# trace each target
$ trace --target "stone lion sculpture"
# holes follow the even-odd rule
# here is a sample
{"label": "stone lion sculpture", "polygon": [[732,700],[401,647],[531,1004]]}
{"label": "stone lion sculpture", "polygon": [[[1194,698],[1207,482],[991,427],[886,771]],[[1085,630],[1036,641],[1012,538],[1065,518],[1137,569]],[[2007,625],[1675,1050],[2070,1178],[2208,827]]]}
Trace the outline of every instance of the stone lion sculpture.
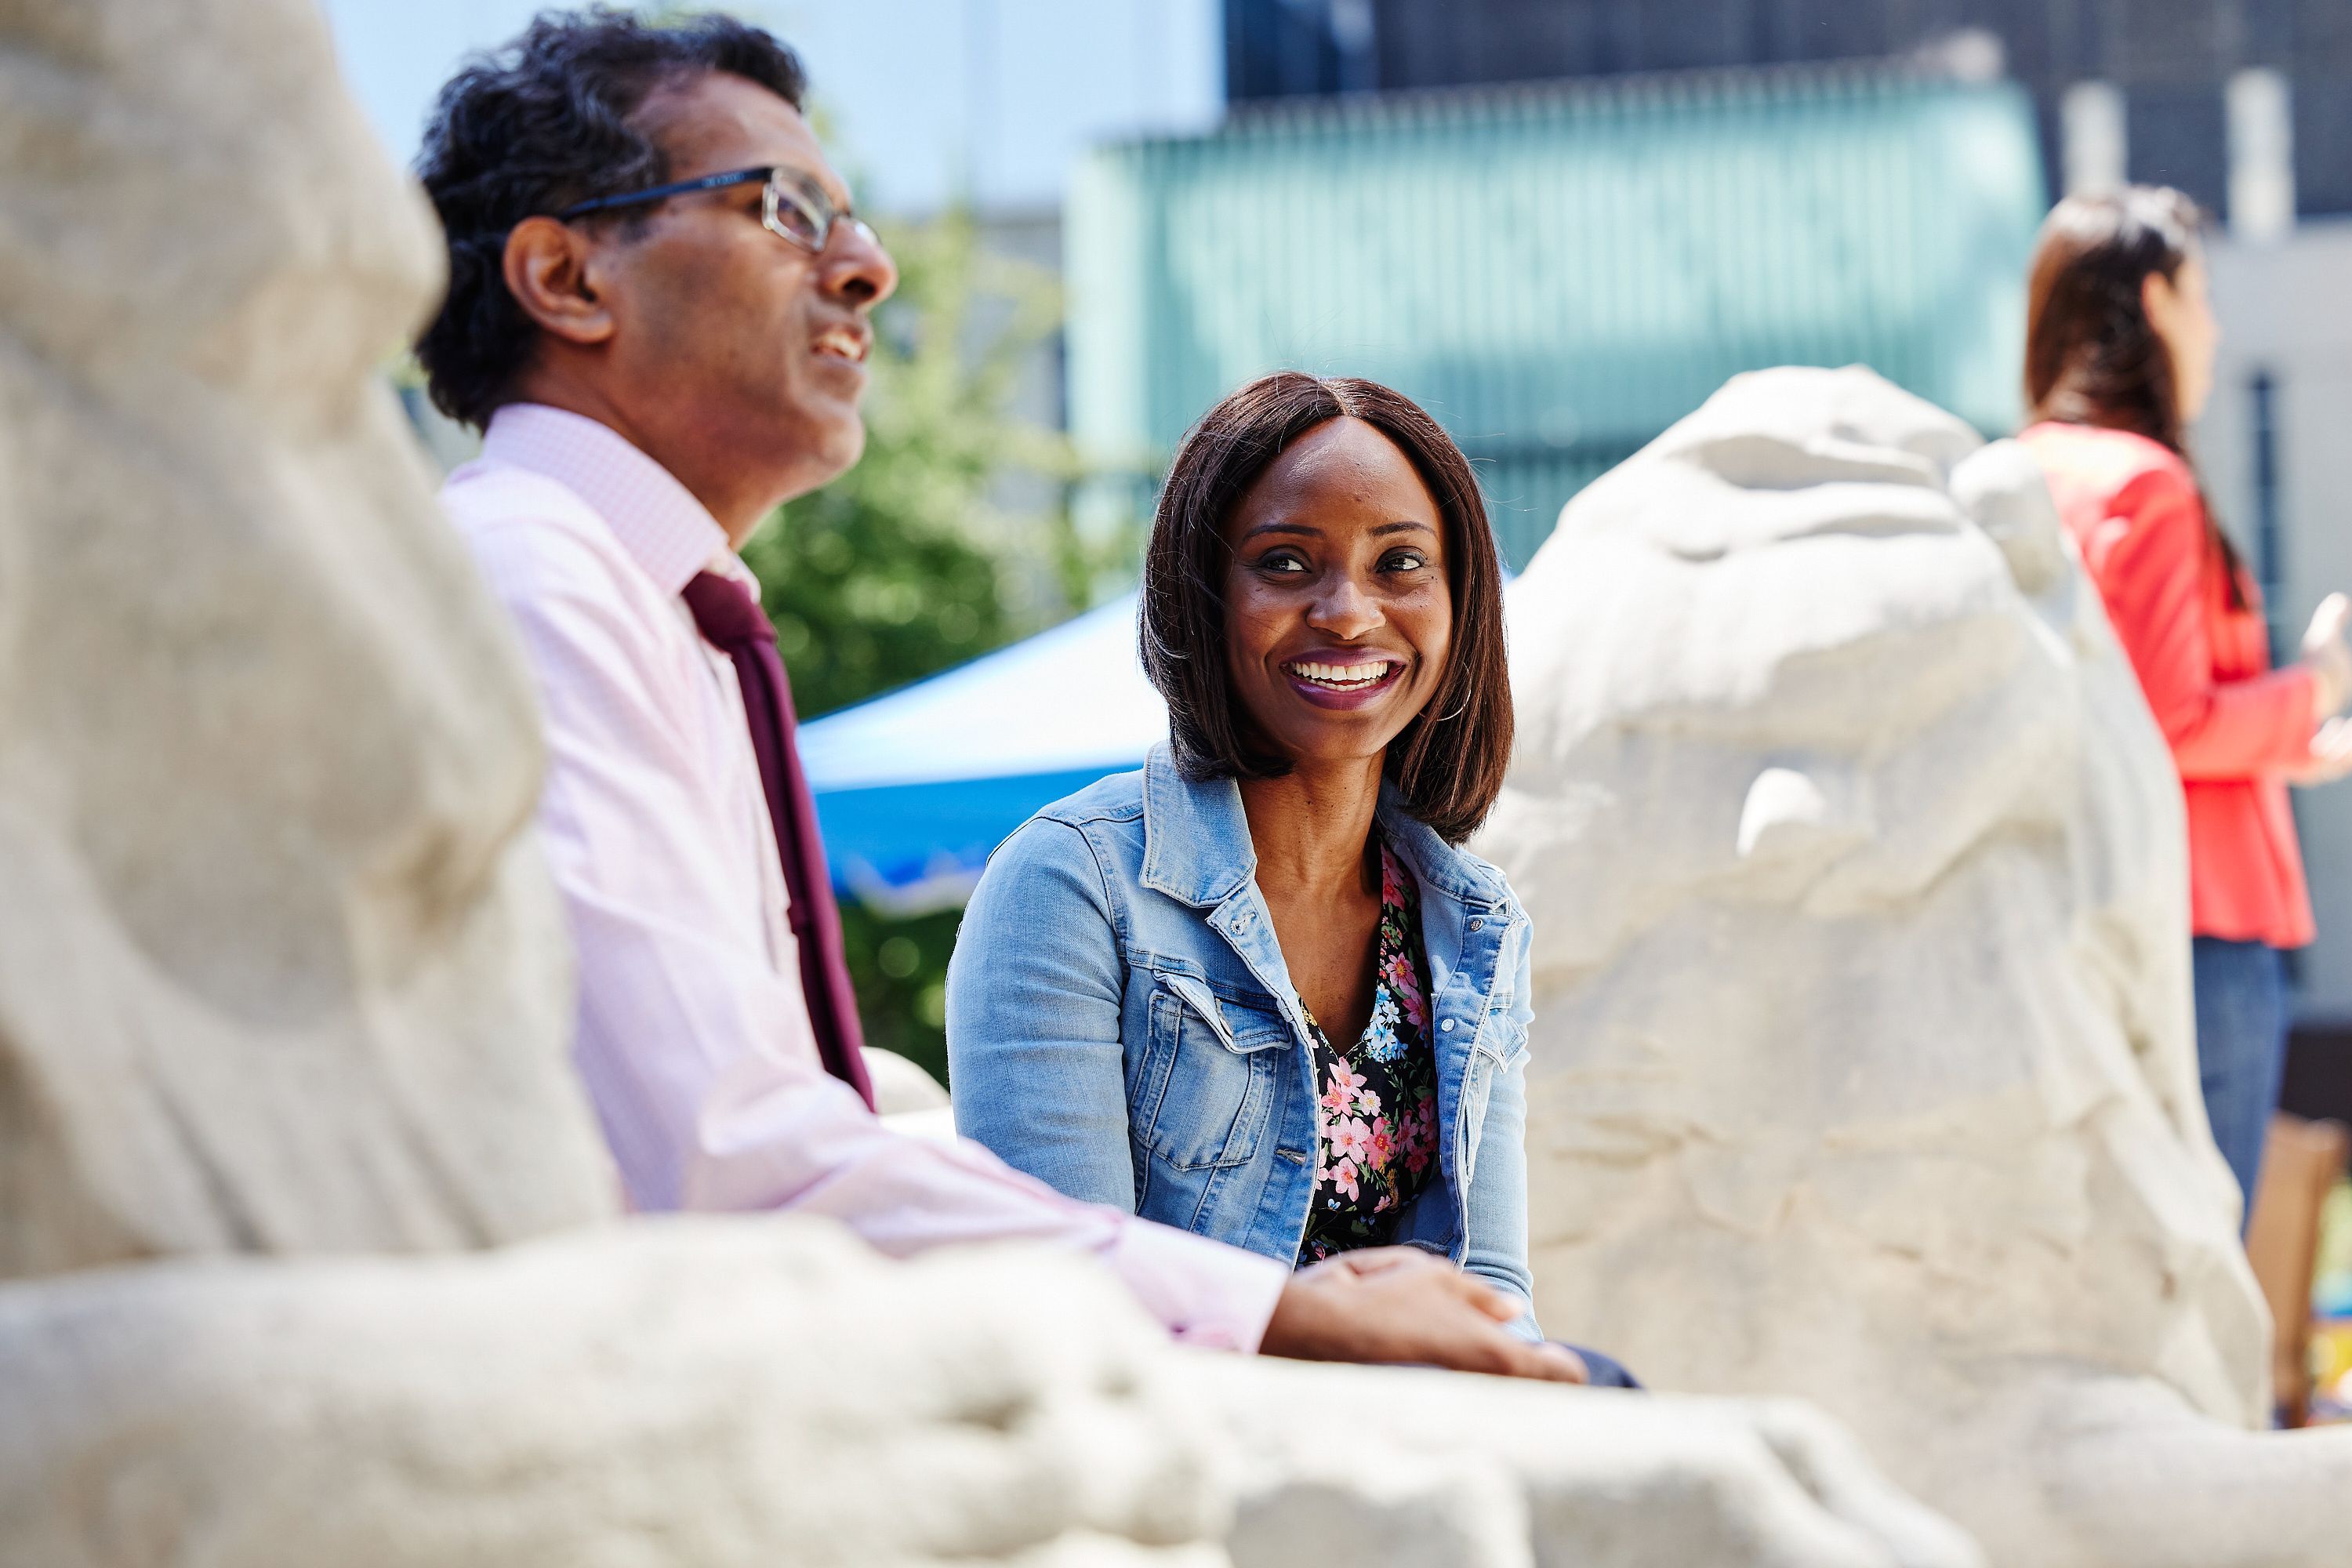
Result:
{"label": "stone lion sculpture", "polygon": [[[337,85],[320,19],[308,0],[0,0],[0,1564],[235,1568],[626,1568],[636,1563],[1243,1567],[1345,1557],[1374,1568],[1520,1568],[1542,1561],[1968,1568],[1982,1561],[1959,1532],[1886,1484],[1827,1418],[1791,1402],[1646,1400],[1432,1374],[1286,1366],[1178,1352],[1108,1276],[1075,1258],[1001,1248],[891,1264],[829,1225],[751,1216],[620,1221],[600,1141],[564,1057],[571,1005],[563,929],[528,827],[540,770],[527,678],[488,598],[475,582],[374,368],[427,310],[438,251],[421,197],[393,173]],[[1345,1464],[1302,1410],[1361,1412]]]}
{"label": "stone lion sculpture", "polygon": [[1745,376],[1571,502],[1510,600],[1519,741],[1504,797],[1477,847],[1505,868],[1536,920],[1536,1005],[1528,1115],[1532,1247],[1545,1311],[1676,1389],[1806,1394],[1850,1423],[1897,1478],[1978,1533],[1993,1561],[2018,1568],[2184,1568],[2340,1563],[2352,1555],[2352,1433],[2267,1436],[2267,1316],[2237,1241],[2238,1194],[2206,1127],[2190,1036],[2183,810],[2167,751],[2029,457],[1862,371],[1787,369]]}

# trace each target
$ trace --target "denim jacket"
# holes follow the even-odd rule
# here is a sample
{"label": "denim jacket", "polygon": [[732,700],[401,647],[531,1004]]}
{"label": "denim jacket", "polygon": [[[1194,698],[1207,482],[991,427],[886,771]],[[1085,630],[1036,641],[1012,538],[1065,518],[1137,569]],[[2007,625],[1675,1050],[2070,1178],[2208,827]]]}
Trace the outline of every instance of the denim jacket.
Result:
{"label": "denim jacket", "polygon": [[[1238,789],[1232,780],[1187,781],[1161,745],[1141,771],[1114,775],[1038,813],[993,854],[962,922],[947,982],[947,1037],[958,1129],[1055,1189],[1294,1263],[1315,1189],[1318,1098],[1306,1013],[1289,977],[1255,877],[1255,860]],[[1397,857],[1416,877],[1430,980],[1442,1173],[1400,1216],[1394,1239],[1439,1252],[1529,1303],[1523,1138],[1531,925],[1499,873],[1408,816],[1385,784],[1378,817]],[[1539,1338],[1530,1309],[1513,1328]]]}

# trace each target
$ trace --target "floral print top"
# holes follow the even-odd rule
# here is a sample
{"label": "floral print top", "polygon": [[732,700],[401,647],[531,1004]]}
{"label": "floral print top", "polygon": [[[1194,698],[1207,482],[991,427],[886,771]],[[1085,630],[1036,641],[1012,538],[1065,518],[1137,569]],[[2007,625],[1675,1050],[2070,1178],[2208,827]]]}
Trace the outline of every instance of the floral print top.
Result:
{"label": "floral print top", "polygon": [[1307,1018],[1320,1093],[1317,1182],[1298,1259],[1303,1265],[1348,1250],[1389,1243],[1400,1211],[1423,1191],[1437,1169],[1437,1074],[1433,1052],[1427,1039],[1429,987],[1416,885],[1384,841],[1381,844],[1381,893],[1373,1006],[1362,1037],[1346,1052],[1335,1048],[1312,1017]]}

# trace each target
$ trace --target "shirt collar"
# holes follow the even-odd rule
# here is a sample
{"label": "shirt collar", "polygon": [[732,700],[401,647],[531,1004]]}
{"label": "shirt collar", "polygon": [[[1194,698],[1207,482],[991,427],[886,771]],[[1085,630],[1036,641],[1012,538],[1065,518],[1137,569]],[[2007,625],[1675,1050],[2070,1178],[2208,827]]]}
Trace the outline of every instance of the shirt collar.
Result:
{"label": "shirt collar", "polygon": [[583,416],[544,405],[516,403],[496,409],[484,436],[483,458],[534,472],[566,486],[596,512],[631,559],[666,596],[677,595],[698,572],[714,568],[732,576],[742,573],[724,531],[708,510],[673,475],[611,427]]}

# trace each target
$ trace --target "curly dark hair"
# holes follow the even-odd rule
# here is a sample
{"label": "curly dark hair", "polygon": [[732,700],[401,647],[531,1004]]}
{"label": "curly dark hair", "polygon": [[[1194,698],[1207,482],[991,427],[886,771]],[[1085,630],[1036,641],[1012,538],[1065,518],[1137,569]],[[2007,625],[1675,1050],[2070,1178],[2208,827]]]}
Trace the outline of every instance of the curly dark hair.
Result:
{"label": "curly dark hair", "polygon": [[[452,418],[479,428],[501,403],[530,354],[538,330],[503,282],[503,252],[509,229],[528,216],[551,214],[577,202],[663,184],[670,177],[666,153],[631,121],[653,90],[684,79],[719,71],[746,78],[801,109],[806,79],[797,54],[766,31],[721,15],[708,15],[665,26],[602,6],[582,12],[543,12],[509,46],[472,57],[439,94],[415,169],[440,215],[448,245],[449,283],[442,307],[415,344],[434,403]],[[633,210],[595,221],[641,226],[646,214]]]}
{"label": "curly dark hair", "polygon": [[1351,416],[1373,426],[1406,455],[1436,502],[1444,527],[1454,623],[1449,660],[1428,703],[1388,748],[1383,765],[1412,816],[1458,845],[1485,820],[1499,794],[1512,743],[1514,725],[1503,624],[1502,568],[1481,493],[1466,458],[1434,419],[1405,395],[1367,379],[1318,377],[1295,371],[1271,374],[1237,390],[1206,413],[1181,445],[1160,498],[1144,564],[1139,632],[1144,669],[1169,706],[1172,752],[1188,777],[1263,778],[1286,774],[1291,764],[1264,745],[1234,689],[1226,660],[1223,583],[1234,554],[1223,531],[1241,499],[1283,452],[1329,420]]}

